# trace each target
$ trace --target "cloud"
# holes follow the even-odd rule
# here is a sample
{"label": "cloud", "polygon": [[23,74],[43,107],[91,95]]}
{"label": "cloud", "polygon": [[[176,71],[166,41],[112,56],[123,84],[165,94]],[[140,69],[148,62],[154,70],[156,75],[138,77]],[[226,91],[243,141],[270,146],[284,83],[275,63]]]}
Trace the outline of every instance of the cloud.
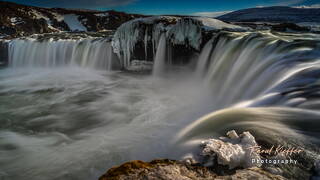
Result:
{"label": "cloud", "polygon": [[305,5],[297,6],[293,6],[296,8],[320,8],[320,4],[313,4],[311,5]]}
{"label": "cloud", "polygon": [[34,5],[44,7],[54,7],[73,8],[83,8],[87,9],[94,8],[110,8],[114,7],[127,5],[133,3],[138,0],[35,0],[33,3]]}
{"label": "cloud", "polygon": [[192,14],[192,15],[197,16],[212,17],[216,17],[229,13],[233,11],[219,11],[217,12],[197,12]]}

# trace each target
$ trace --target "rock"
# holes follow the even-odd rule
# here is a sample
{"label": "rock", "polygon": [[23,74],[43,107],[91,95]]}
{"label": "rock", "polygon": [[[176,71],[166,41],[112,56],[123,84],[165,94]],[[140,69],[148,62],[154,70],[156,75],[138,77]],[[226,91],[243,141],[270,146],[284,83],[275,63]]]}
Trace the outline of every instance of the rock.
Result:
{"label": "rock", "polygon": [[253,168],[238,170],[229,175],[219,175],[210,169],[205,167],[188,165],[174,160],[163,159],[161,160],[154,160],[150,162],[136,161],[131,161],[117,167],[114,167],[110,169],[103,175],[98,180],[155,180],[159,179],[168,180],[206,180],[219,179],[223,180],[232,179],[238,179],[243,180],[247,179],[276,180],[281,180],[286,178],[277,175],[273,175],[269,173],[258,168]]}
{"label": "rock", "polygon": [[288,32],[293,31],[297,31],[306,32],[310,31],[310,28],[306,27],[299,26],[293,23],[280,23],[282,24],[277,24],[272,26],[271,29],[275,31]]}
{"label": "rock", "polygon": [[320,160],[316,160],[314,164],[313,171],[313,177],[312,175],[311,180],[320,180]]}
{"label": "rock", "polygon": [[0,41],[0,67],[2,66],[6,66],[8,63],[8,43],[4,41]]}

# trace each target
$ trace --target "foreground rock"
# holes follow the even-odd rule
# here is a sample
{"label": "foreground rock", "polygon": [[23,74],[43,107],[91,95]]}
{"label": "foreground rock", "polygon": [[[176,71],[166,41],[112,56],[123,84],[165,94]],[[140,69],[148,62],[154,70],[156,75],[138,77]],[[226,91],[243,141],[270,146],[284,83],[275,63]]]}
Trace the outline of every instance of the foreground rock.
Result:
{"label": "foreground rock", "polygon": [[186,180],[195,179],[199,180],[226,179],[238,179],[243,180],[248,179],[279,180],[286,179],[282,177],[277,175],[273,175],[265,171],[258,168],[253,168],[231,171],[228,175],[215,172],[218,169],[212,169],[204,167],[185,164],[174,160],[163,159],[161,160],[156,160],[149,162],[138,161],[134,161],[128,162],[120,166],[109,169],[104,175],[99,178],[99,180],[152,180],[160,179],[173,180]]}

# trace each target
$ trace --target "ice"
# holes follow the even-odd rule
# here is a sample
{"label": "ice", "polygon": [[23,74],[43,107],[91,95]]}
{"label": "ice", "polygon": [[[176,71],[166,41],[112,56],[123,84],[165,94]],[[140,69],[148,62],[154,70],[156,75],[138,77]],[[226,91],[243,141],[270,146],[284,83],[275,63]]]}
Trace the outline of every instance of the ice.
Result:
{"label": "ice", "polygon": [[[214,165],[214,159],[217,158],[217,163],[221,165],[227,165],[231,169],[238,167],[246,168],[256,166],[261,166],[261,164],[253,164],[251,159],[261,160],[260,155],[256,152],[252,151],[252,147],[257,146],[255,139],[249,132],[244,132],[239,135],[233,130],[228,132],[226,137],[222,137],[219,139],[212,139],[206,140],[201,142],[201,147],[200,160],[197,159],[192,161],[199,161],[206,166],[210,166]],[[188,161],[190,161],[190,157],[188,157]],[[198,157],[199,159],[199,154]]]}
{"label": "ice", "polygon": [[[135,45],[140,41],[146,44],[151,38],[153,43],[157,43],[160,37],[161,33],[164,29],[164,26],[160,23],[155,22],[162,21],[166,21],[168,22],[176,20],[174,17],[162,16],[154,16],[156,17],[139,18],[128,22],[121,25],[117,30],[115,34],[113,39],[112,44],[114,51],[122,61],[122,67],[126,67],[130,66],[131,56],[133,52]],[[152,28],[152,34],[148,34],[147,28]],[[156,45],[153,46],[156,47]]]}
{"label": "ice", "polygon": [[125,68],[129,66],[132,59],[132,55],[134,51],[135,46],[140,43],[144,46],[145,50],[145,60],[147,60],[150,55],[148,55],[148,47],[152,42],[153,53],[153,57],[155,56],[161,34],[165,33],[168,44],[175,45],[180,45],[192,48],[199,51],[201,50],[202,39],[202,35],[203,31],[212,30],[223,30],[223,29],[235,31],[244,31],[249,29],[247,28],[243,28],[239,26],[228,24],[218,20],[210,18],[184,18],[172,16],[153,16],[151,17],[141,18],[135,19],[121,25],[117,30],[114,36],[112,44],[114,51],[122,61],[122,66]]}
{"label": "ice", "polygon": [[202,24],[198,21],[194,19],[190,18],[186,18],[179,20],[176,25],[173,26],[167,33],[168,38],[171,43],[174,44],[186,45],[186,42],[188,42],[188,46],[189,45],[195,49],[199,50],[202,38],[201,32],[201,28]]}

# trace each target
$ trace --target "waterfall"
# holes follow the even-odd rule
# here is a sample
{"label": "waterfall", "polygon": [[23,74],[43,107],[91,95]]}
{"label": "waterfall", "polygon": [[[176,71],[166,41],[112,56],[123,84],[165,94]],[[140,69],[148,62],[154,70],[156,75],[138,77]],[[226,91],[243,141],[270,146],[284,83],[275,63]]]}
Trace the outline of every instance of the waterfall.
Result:
{"label": "waterfall", "polygon": [[[215,109],[219,109],[231,106],[241,102],[242,103],[237,105],[256,106],[260,106],[272,103],[274,105],[303,105],[306,101],[308,93],[308,87],[313,86],[318,86],[318,81],[320,69],[320,47],[318,41],[307,39],[301,40],[300,36],[279,36],[269,33],[221,33],[208,42],[200,54],[197,66],[196,73],[202,75],[204,80],[205,84],[211,88],[215,98]],[[294,93],[299,93],[294,96],[285,94],[288,91],[293,91],[288,94]],[[298,92],[302,87],[305,93]]]}
{"label": "waterfall", "polygon": [[70,39],[66,40],[58,40],[56,41],[51,39],[42,41],[33,39],[15,39],[10,42],[9,47],[9,66],[14,68],[23,67],[44,67],[48,68],[66,66],[74,66],[97,69],[106,70],[110,70],[115,67],[117,62],[117,57],[113,54],[111,43],[104,39],[82,39],[74,40]]}
{"label": "waterfall", "polygon": [[166,50],[167,46],[166,39],[166,34],[164,33],[161,34],[157,49],[154,61],[153,71],[153,75],[155,76],[159,76],[160,75],[165,71],[166,59]]}
{"label": "waterfall", "polygon": [[[210,107],[206,114],[191,122],[176,135],[174,142],[185,147],[198,149],[198,142],[208,138],[216,137],[232,129],[242,132],[249,131],[258,139],[273,145],[280,144],[303,148],[308,152],[306,157],[313,159],[319,155],[320,135],[319,131],[320,123],[320,80],[320,36],[316,35],[261,32],[251,32],[241,33],[221,32],[211,39],[202,50],[198,60],[195,72],[196,80],[202,81],[204,86],[210,93],[206,98]],[[295,170],[287,169],[284,173],[293,174]]]}

